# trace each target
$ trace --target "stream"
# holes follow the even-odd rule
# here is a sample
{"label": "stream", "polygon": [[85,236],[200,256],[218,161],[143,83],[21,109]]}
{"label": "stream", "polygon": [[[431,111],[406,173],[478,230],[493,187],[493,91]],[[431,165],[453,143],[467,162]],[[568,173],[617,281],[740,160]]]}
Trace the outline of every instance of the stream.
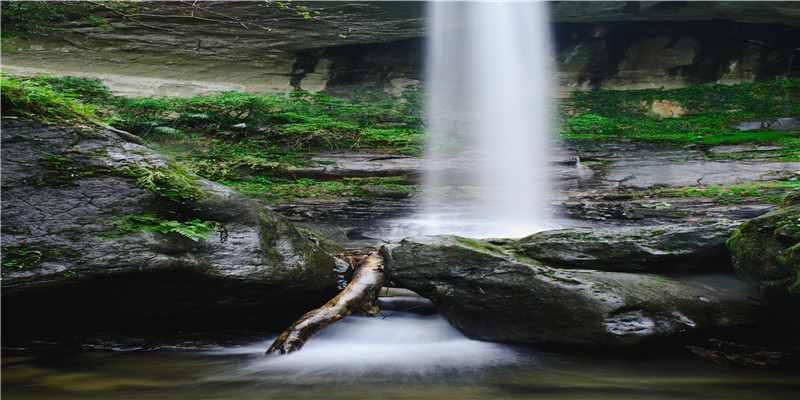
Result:
{"label": "stream", "polygon": [[800,389],[797,373],[730,368],[713,364],[695,357],[685,350],[653,355],[588,356],[470,340],[459,333],[438,315],[417,315],[405,313],[378,317],[353,316],[325,329],[300,351],[289,355],[267,357],[262,354],[276,336],[253,337],[243,343],[214,344],[189,340],[169,346],[132,346],[110,341],[71,352],[43,355],[7,350],[3,356],[2,393],[6,399],[365,399],[751,399],[796,399]]}

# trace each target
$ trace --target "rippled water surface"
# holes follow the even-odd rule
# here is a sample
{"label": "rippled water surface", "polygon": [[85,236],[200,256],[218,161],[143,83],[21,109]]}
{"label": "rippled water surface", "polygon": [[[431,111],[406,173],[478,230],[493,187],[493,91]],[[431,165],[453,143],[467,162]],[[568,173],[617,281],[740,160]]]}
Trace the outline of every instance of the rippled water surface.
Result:
{"label": "rippled water surface", "polygon": [[263,356],[273,337],[268,337],[240,346],[199,346],[153,351],[86,350],[67,354],[44,356],[3,353],[2,394],[4,399],[640,399],[796,399],[800,393],[800,376],[791,372],[757,371],[718,366],[683,353],[670,356],[602,358],[559,354],[470,340],[459,334],[438,316],[399,315],[386,318],[350,317],[328,328],[312,340],[299,352],[286,356]]}

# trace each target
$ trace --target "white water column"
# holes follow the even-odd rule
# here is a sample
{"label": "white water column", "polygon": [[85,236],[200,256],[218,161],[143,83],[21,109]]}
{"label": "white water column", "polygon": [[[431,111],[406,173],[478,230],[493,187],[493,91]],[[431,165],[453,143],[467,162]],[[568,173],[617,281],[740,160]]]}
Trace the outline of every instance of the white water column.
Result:
{"label": "white water column", "polygon": [[425,233],[450,233],[471,236],[522,236],[542,229],[549,219],[546,197],[550,187],[547,177],[547,143],[551,133],[550,90],[553,74],[548,10],[545,2],[435,2],[429,3],[430,37],[427,53],[426,88],[429,118],[426,129],[426,195],[424,211],[417,219],[430,228]]}

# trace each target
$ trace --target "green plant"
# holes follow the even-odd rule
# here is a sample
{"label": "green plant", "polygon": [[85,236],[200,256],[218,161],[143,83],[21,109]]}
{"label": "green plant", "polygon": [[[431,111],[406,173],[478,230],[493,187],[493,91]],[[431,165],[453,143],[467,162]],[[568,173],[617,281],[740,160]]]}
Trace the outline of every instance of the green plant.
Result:
{"label": "green plant", "polygon": [[614,119],[594,114],[583,114],[572,118],[568,119],[564,126],[568,130],[575,133],[586,133],[600,135],[607,135],[617,133],[620,131],[620,122]]}
{"label": "green plant", "polygon": [[11,247],[2,247],[2,267],[12,269],[22,269],[35,268],[41,263],[43,255],[43,251],[36,249],[32,249],[20,246],[15,246]]}
{"label": "green plant", "polygon": [[[583,92],[574,92],[562,105],[560,134],[565,137],[584,138],[624,137],[639,140],[675,142],[724,143],[746,143],[759,142],[776,143],[785,146],[785,150],[780,150],[781,159],[792,161],[799,160],[800,139],[795,132],[741,131],[734,128],[739,122],[784,116],[800,116],[800,79],[785,79],[785,80],[729,85],[705,85],[666,90],[660,89],[632,90],[602,90]],[[679,104],[687,110],[685,115],[675,118],[662,118],[651,113],[650,107],[655,100],[664,100]]]}
{"label": "green plant", "polygon": [[96,153],[83,154],[76,151],[63,154],[48,154],[39,158],[38,162],[43,168],[42,172],[28,179],[26,183],[37,185],[43,185],[59,187],[73,186],[76,180],[84,177],[101,175],[114,173],[112,169],[102,164],[92,164],[87,161]]}
{"label": "green plant", "polygon": [[99,104],[111,102],[115,96],[112,93],[99,79],[68,76],[58,76],[52,73],[45,73],[39,72],[33,76],[25,78],[33,82],[41,83],[56,92],[65,94],[78,99],[85,103]]}
{"label": "green plant", "polygon": [[221,223],[214,221],[203,221],[196,219],[184,222],[180,222],[175,220],[167,220],[153,213],[145,213],[141,214],[123,217],[111,218],[112,221],[118,230],[118,233],[147,232],[175,233],[196,242],[202,239],[210,240],[209,233],[213,231],[220,231],[220,238],[226,237],[227,231]]}
{"label": "green plant", "polygon": [[3,27],[2,37],[6,38],[35,33],[44,33],[54,30],[52,24],[66,20],[67,16],[64,9],[59,5],[46,1],[5,1],[0,4],[0,23]]}
{"label": "green plant", "polygon": [[77,98],[78,94],[68,91],[60,92],[39,80],[11,77],[4,74],[0,78],[0,96],[2,100],[2,108],[3,116],[15,116],[28,118],[47,123],[59,123],[72,125],[89,124],[95,124],[101,121],[96,106],[80,102]]}

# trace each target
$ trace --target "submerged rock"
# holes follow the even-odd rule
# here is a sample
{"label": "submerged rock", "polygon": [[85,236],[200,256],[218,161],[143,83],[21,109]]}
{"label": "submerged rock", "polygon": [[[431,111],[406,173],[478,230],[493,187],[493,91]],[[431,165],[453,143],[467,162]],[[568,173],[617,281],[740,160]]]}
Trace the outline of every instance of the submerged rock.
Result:
{"label": "submerged rock", "polygon": [[517,254],[514,250],[484,242],[453,236],[429,236],[403,239],[398,245],[382,247],[390,282],[398,286],[408,288],[432,300],[446,319],[456,328],[471,338],[498,342],[531,343],[549,342],[583,346],[629,346],[657,339],[717,328],[744,326],[763,320],[768,317],[757,293],[731,275],[722,273],[688,276],[614,272],[556,268]]}
{"label": "submerged rock", "polygon": [[739,228],[727,242],[735,269],[738,274],[757,286],[770,307],[785,319],[800,327],[800,193],[795,193],[786,197],[778,208],[764,215],[747,221]]}
{"label": "submerged rock", "polygon": [[246,307],[257,311],[267,318],[282,315],[285,306],[324,302],[336,289],[333,257],[300,234],[285,218],[225,187],[189,174],[126,133],[64,129],[34,122],[2,120],[3,253],[2,290],[4,322],[14,320],[33,325],[40,323],[53,325],[49,319],[123,321],[129,318],[163,318],[168,321],[187,317],[214,325],[212,316],[229,316]]}
{"label": "submerged rock", "polygon": [[729,256],[724,244],[741,222],[726,220],[705,220],[696,223],[634,227],[594,228],[578,228],[554,230],[539,232],[514,242],[511,246],[530,257],[543,262],[565,267],[598,269],[609,271],[639,271],[670,272],[692,270],[730,270]]}

